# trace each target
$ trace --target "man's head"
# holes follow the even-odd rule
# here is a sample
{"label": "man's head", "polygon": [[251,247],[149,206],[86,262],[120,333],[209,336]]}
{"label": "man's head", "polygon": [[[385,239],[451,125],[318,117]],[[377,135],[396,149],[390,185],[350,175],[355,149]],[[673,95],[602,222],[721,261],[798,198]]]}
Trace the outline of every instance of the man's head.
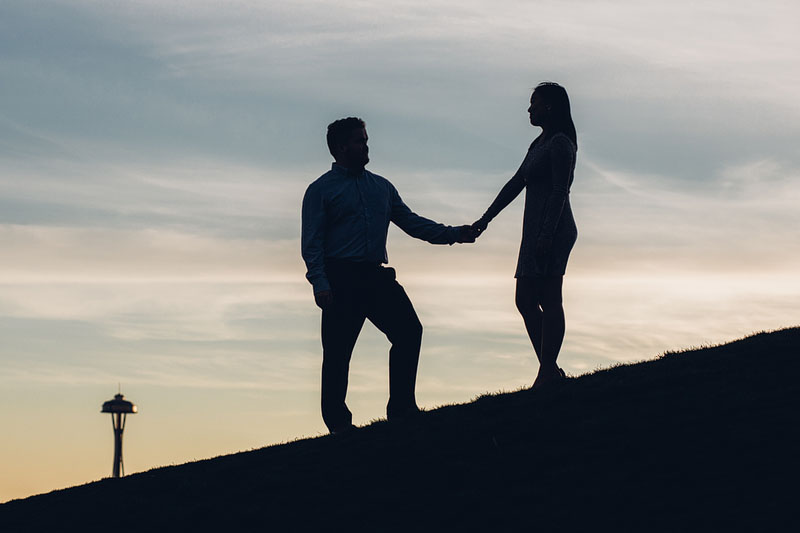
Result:
{"label": "man's head", "polygon": [[327,131],[327,143],[330,151],[336,162],[350,169],[356,169],[363,168],[369,161],[367,143],[368,139],[364,121],[359,118],[349,117],[334,122],[329,125]]}

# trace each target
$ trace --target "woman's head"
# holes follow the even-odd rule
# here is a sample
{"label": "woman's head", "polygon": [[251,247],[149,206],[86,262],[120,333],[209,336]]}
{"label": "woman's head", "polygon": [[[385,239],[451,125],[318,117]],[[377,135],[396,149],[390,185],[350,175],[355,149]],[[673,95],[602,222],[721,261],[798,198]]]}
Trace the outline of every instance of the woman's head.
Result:
{"label": "woman's head", "polygon": [[551,82],[544,82],[537,85],[531,97],[531,104],[528,110],[532,125],[539,126],[546,130],[549,135],[559,132],[563,132],[577,145],[577,135],[571,115],[569,99],[566,91],[561,85]]}

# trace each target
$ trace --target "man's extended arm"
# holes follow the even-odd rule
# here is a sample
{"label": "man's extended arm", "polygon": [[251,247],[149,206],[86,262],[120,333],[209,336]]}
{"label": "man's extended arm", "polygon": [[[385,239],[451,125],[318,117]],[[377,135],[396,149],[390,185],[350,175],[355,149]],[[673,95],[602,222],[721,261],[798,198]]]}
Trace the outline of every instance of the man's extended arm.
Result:
{"label": "man's extended arm", "polygon": [[435,244],[453,244],[457,242],[474,242],[474,238],[470,237],[467,227],[456,227],[444,225],[418,215],[409,209],[402,200],[395,187],[389,184],[391,197],[391,216],[390,220],[410,236]]}
{"label": "man's extended arm", "polygon": [[326,213],[323,198],[319,188],[311,184],[304,195],[302,206],[302,232],[301,241],[302,255],[307,267],[306,277],[312,284],[315,294],[325,291],[330,291],[330,286],[324,269],[324,244],[326,220]]}

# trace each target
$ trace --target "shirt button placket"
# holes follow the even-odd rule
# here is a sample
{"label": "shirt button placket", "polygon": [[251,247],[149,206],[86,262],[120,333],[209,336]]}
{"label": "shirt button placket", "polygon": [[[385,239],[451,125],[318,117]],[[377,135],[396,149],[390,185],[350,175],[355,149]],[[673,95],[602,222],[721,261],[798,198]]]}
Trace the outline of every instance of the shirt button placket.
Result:
{"label": "shirt button placket", "polygon": [[369,212],[363,189],[364,176],[363,174],[357,178],[357,185],[363,213],[364,221],[364,228],[365,250],[366,259],[369,260],[370,256],[371,243],[369,238],[370,232]]}

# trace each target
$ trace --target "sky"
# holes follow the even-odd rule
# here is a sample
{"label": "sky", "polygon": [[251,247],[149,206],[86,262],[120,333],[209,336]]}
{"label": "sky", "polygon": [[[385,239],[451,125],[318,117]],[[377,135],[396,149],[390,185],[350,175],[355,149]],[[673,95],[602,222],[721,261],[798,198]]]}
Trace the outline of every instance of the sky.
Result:
{"label": "sky", "polygon": [[[800,215],[800,60],[799,7],[795,2],[570,0],[566,1],[209,1],[2,1],[0,11],[0,502],[100,479],[112,472],[112,426],[99,407],[119,390],[139,406],[125,430],[125,471],[130,473],[327,433],[319,415],[320,319],[300,254],[300,205],[306,186],[331,166],[324,137],[327,124],[346,115],[364,118],[370,138],[370,170],[391,180],[414,212],[456,226],[477,220],[518,166],[537,131],[525,113],[532,88],[541,81],[556,81],[568,88],[579,139],[578,162],[570,198],[580,234],[563,282],[567,328],[559,364],[573,375],[800,323]],[[529,386],[538,368],[512,297],[524,202],[520,195],[473,245],[433,246],[390,228],[388,255],[425,328],[417,390],[419,405],[429,408]],[[367,323],[354,352],[348,401],[358,425],[383,417],[388,387],[388,341]]]}

